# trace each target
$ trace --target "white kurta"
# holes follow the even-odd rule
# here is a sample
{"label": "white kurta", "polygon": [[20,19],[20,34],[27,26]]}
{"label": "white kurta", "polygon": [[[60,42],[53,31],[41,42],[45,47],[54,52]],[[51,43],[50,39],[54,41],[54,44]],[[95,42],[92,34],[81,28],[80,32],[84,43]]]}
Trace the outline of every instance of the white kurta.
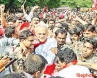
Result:
{"label": "white kurta", "polygon": [[76,65],[72,65],[70,66],[65,68],[58,72],[57,76],[59,76],[65,78],[93,78],[92,75],[87,67],[83,66]]}
{"label": "white kurta", "polygon": [[44,44],[40,45],[35,49],[35,53],[41,55],[47,60],[48,64],[52,64],[55,57],[55,55],[52,51],[51,53],[51,49],[57,47],[57,41],[53,38],[48,38],[46,42]]}

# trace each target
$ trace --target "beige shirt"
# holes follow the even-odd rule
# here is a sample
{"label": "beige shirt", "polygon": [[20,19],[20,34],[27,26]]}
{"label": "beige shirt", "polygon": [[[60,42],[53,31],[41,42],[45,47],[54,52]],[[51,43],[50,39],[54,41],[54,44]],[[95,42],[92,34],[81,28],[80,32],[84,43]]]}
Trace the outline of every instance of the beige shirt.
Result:
{"label": "beige shirt", "polygon": [[[28,49],[28,51],[26,55],[27,56],[23,56],[22,51],[21,53],[20,47],[18,47],[14,50],[14,54],[17,59],[18,57],[18,59],[15,63],[14,61],[13,67],[13,71],[22,71],[23,69],[23,64],[22,64],[27,58],[31,53]],[[20,62],[20,60],[21,60],[21,61]]]}
{"label": "beige shirt", "polygon": [[[93,63],[97,63],[97,53],[92,54],[90,57],[83,59],[81,57],[81,53],[79,57],[78,55],[78,59],[83,61],[84,62],[91,63],[89,64]],[[96,75],[97,77],[97,70],[91,69],[90,69],[92,73]]]}

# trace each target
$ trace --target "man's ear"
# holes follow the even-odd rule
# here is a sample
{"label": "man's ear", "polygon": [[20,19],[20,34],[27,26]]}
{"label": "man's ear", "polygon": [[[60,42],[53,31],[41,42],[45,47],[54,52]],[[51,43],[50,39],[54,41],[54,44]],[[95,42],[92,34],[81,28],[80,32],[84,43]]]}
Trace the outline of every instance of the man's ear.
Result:
{"label": "man's ear", "polygon": [[36,77],[37,78],[39,77],[37,76],[39,76],[41,72],[39,71],[37,71],[35,75]]}
{"label": "man's ear", "polygon": [[64,65],[66,65],[66,62],[64,62]]}
{"label": "man's ear", "polygon": [[96,32],[94,30],[93,33],[94,37],[96,34]]}
{"label": "man's ear", "polygon": [[40,74],[40,71],[38,71],[33,74],[31,75],[35,78],[39,78]]}
{"label": "man's ear", "polygon": [[53,33],[53,35],[56,40],[56,37]]}
{"label": "man's ear", "polygon": [[12,36],[13,38],[15,34],[12,34]]}
{"label": "man's ear", "polygon": [[95,48],[93,51],[94,54],[97,50]]}

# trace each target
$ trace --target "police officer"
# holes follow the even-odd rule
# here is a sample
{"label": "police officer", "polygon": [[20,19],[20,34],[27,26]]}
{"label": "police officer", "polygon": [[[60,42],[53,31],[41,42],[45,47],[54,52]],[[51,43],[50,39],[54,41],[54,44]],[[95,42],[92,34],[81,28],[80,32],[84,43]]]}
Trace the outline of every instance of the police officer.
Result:
{"label": "police officer", "polygon": [[92,69],[93,76],[94,75],[96,75],[97,77],[97,56],[96,49],[97,45],[96,41],[92,38],[88,39],[87,38],[83,45],[82,52],[80,55],[77,56],[79,57],[78,60],[79,58],[78,64],[85,66],[86,66],[90,69]]}

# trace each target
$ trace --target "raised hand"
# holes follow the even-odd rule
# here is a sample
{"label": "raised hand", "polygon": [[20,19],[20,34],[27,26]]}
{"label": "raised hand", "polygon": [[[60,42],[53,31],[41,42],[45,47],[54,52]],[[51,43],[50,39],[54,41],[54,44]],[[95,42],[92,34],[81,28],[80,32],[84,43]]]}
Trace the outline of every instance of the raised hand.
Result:
{"label": "raised hand", "polygon": [[4,66],[9,62],[10,62],[10,58],[7,57],[9,56],[7,56],[3,57],[0,61],[0,69]]}
{"label": "raised hand", "polygon": [[1,5],[0,7],[1,11],[4,11],[5,9],[5,5]]}
{"label": "raised hand", "polygon": [[33,12],[39,8],[39,6],[34,6],[32,10]]}
{"label": "raised hand", "polygon": [[23,4],[21,7],[22,10],[25,9]]}

